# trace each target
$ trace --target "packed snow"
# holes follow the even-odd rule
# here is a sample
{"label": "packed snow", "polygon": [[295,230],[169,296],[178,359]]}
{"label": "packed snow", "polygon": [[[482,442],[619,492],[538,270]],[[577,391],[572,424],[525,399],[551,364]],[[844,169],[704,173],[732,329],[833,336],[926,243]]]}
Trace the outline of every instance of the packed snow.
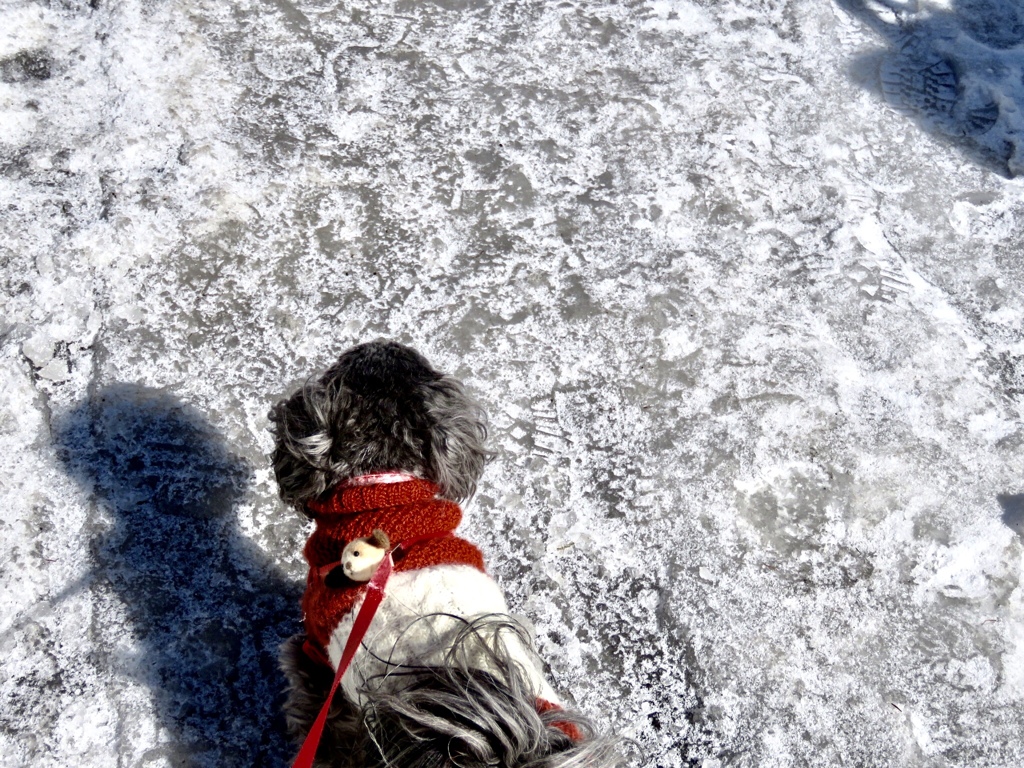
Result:
{"label": "packed snow", "polygon": [[513,609],[535,623],[540,650],[563,697],[633,744],[637,766],[1018,766],[1024,764],[1024,234],[1024,7],[1016,0],[639,0],[629,3],[538,0],[57,0],[0,5],[0,389],[0,651],[0,764],[7,766],[283,766],[294,752],[282,731],[277,646],[299,628],[305,522],[278,501],[269,462],[268,406],[351,344],[383,336],[411,344],[464,381],[490,413],[494,458],[466,512],[463,534],[480,544]]}

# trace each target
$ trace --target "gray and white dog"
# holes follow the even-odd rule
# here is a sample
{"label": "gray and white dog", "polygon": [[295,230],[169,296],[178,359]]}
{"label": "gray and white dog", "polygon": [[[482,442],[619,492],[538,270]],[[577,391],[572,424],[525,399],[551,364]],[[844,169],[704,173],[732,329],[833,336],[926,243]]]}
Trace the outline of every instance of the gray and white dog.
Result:
{"label": "gray and white dog", "polygon": [[335,697],[317,755],[317,767],[340,766],[550,768],[622,766],[617,740],[598,736],[583,716],[564,708],[542,674],[527,629],[511,615],[497,586],[483,571],[478,549],[451,534],[461,515],[457,503],[471,497],[489,455],[485,414],[456,379],[438,372],[415,350],[393,342],[377,341],[348,349],[333,366],[274,407],[270,415],[276,444],[272,459],[281,498],[318,523],[304,553],[312,566],[303,604],[307,633],[293,637],[283,648],[282,664],[290,684],[284,712],[293,737],[304,739],[324,702],[365,590],[338,567],[344,546],[371,540],[353,537],[381,529],[395,541],[445,520],[444,535],[411,549],[406,563],[397,562],[385,597]]}

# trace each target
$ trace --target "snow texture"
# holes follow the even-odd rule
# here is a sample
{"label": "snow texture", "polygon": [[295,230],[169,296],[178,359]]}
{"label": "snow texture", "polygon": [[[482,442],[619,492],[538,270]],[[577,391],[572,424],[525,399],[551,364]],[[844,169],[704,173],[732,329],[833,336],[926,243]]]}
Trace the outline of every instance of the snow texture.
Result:
{"label": "snow texture", "polygon": [[892,2],[797,0],[292,0],[6,1],[0,8],[0,388],[0,564],[0,764],[7,766],[284,766],[291,754],[278,713],[277,645],[298,628],[305,523],[275,500],[266,413],[272,401],[355,342],[384,336],[412,344],[468,385],[490,412],[495,451],[462,530],[481,545],[514,610],[533,619],[554,685],[600,722],[638,743],[637,763],[655,766],[1016,766],[1024,764],[1024,228],[1024,114],[1024,8],[1015,0]]}

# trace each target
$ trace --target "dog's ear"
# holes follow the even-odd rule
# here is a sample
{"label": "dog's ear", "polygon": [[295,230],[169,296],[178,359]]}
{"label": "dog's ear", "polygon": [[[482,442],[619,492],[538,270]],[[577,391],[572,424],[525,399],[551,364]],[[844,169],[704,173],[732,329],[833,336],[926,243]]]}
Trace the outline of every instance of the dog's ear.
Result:
{"label": "dog's ear", "polygon": [[449,376],[444,376],[425,385],[424,402],[430,424],[428,430],[427,471],[431,480],[438,484],[444,496],[455,501],[466,501],[475,491],[477,483],[486,463],[493,455],[485,446],[487,436],[486,413],[465,391],[461,383]]}
{"label": "dog's ear", "polygon": [[276,444],[272,459],[281,498],[308,516],[303,504],[309,499],[319,496],[331,485],[338,470],[331,458],[333,443],[331,430],[335,414],[346,407],[345,392],[332,382],[328,384],[310,379],[290,397],[275,404],[269,415]]}

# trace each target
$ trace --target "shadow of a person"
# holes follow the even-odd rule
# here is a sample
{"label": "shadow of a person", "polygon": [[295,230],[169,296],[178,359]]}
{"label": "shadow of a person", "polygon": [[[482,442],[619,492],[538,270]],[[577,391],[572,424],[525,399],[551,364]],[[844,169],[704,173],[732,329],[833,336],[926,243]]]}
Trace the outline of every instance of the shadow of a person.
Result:
{"label": "shadow of a person", "polygon": [[110,674],[129,674],[149,685],[165,737],[147,752],[147,759],[162,758],[179,767],[287,765],[293,753],[278,706],[284,682],[276,661],[280,644],[297,628],[299,587],[275,576],[271,564],[237,529],[236,508],[251,481],[251,467],[230,452],[198,412],[164,392],[132,385],[113,385],[82,403],[57,424],[55,439],[65,470],[93,494],[100,528],[92,543],[93,570],[89,582],[90,590],[109,590],[130,619],[128,627],[106,626],[99,635],[111,643],[134,645],[139,651],[111,662]]}
{"label": "shadow of a person", "polygon": [[840,8],[878,34],[885,47],[856,58],[850,72],[865,87],[879,94],[891,108],[910,117],[922,130],[959,149],[971,162],[1005,176],[1016,176],[1024,170],[1024,9],[1018,0],[954,0],[948,10],[923,9],[916,0],[834,0]]}

